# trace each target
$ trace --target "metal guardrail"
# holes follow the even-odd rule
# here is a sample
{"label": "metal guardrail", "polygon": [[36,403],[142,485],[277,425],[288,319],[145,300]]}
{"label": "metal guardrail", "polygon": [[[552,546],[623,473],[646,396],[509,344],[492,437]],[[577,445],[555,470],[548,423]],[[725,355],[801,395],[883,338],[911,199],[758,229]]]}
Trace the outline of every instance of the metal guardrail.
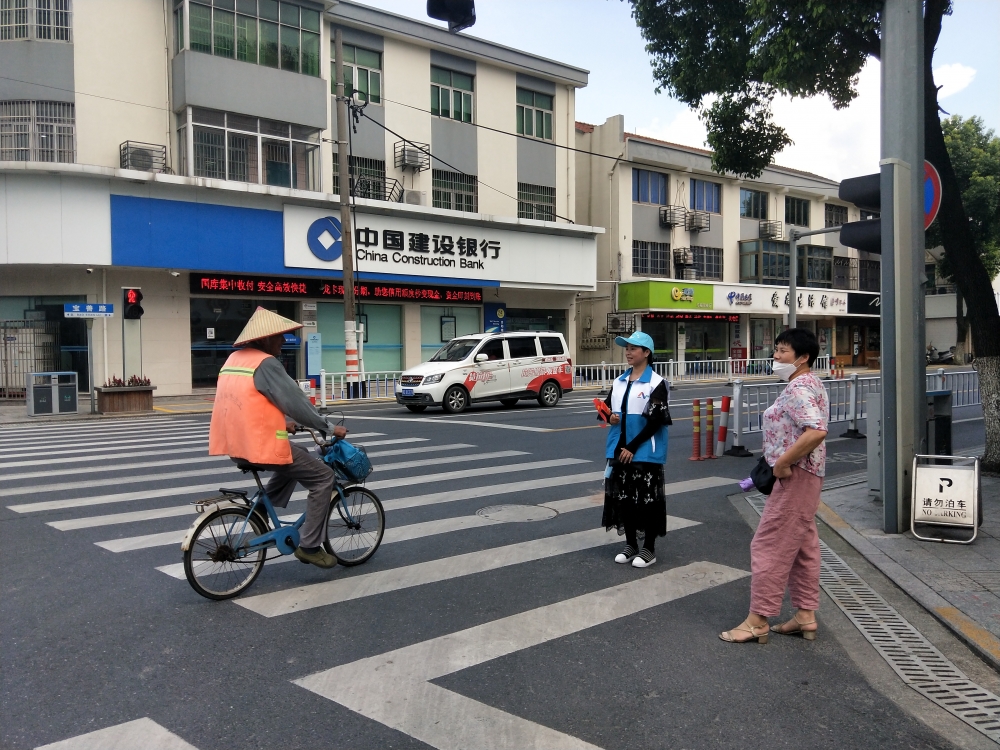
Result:
{"label": "metal guardrail", "polygon": [[[782,383],[747,383],[738,378],[733,381],[732,414],[728,431],[732,438],[732,448],[738,455],[743,448],[743,435],[762,431],[763,412],[772,405],[786,384]],[[845,379],[823,381],[829,400],[829,423],[848,423],[847,436],[860,437],[857,421],[868,417],[868,397],[880,392],[881,376],[860,376],[856,373]],[[953,406],[969,406],[981,404],[978,373],[974,371],[955,372],[950,373],[939,368],[938,372],[926,374],[926,390],[952,390]]]}
{"label": "metal guardrail", "polygon": [[[730,358],[721,360],[677,361],[656,362],[653,366],[654,370],[671,383],[719,380],[744,379],[758,377],[773,377],[773,358],[739,359]],[[610,387],[610,382],[624,373],[629,365],[623,363],[574,365],[574,388],[598,387],[604,390]],[[828,375],[830,371],[830,356],[824,355],[814,360],[813,371],[821,375]]]}
{"label": "metal guardrail", "polygon": [[347,372],[329,373],[321,369],[318,386],[317,405],[326,406],[336,401],[351,400],[367,400],[381,398],[394,398],[396,387],[399,382],[401,371],[364,372],[356,376],[358,380],[352,383]]}

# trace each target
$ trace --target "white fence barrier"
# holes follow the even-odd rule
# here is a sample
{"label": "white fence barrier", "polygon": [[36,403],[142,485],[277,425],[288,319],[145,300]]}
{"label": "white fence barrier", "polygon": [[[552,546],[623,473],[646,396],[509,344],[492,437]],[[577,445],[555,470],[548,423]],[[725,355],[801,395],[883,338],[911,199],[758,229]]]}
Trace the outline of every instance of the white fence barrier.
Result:
{"label": "white fence barrier", "polygon": [[401,375],[401,371],[366,372],[357,376],[358,380],[351,384],[346,372],[330,373],[320,370],[317,404],[326,406],[335,401],[386,398],[394,398],[396,387]]}
{"label": "white fence barrier", "polygon": [[[672,383],[718,380],[744,379],[758,377],[773,377],[773,358],[745,359],[730,359],[720,360],[705,360],[680,362],[672,360],[654,363],[654,370],[663,377]],[[607,389],[613,379],[622,375],[629,365],[623,363],[574,365],[574,388],[584,388],[593,387]],[[830,356],[824,355],[816,358],[812,370],[821,375],[828,375],[830,371]]]}
{"label": "white fence barrier", "polygon": [[[731,426],[728,431],[732,438],[731,455],[747,455],[743,442],[743,435],[762,431],[763,412],[772,405],[784,387],[785,383],[747,383],[738,377],[733,383]],[[845,437],[863,437],[858,428],[858,420],[868,417],[868,397],[880,393],[881,376],[860,376],[856,373],[845,379],[823,381],[828,394],[830,408],[829,423],[849,423]],[[969,406],[981,404],[978,375],[975,371],[954,372],[950,373],[940,370],[926,375],[926,390],[952,390],[952,406]]]}

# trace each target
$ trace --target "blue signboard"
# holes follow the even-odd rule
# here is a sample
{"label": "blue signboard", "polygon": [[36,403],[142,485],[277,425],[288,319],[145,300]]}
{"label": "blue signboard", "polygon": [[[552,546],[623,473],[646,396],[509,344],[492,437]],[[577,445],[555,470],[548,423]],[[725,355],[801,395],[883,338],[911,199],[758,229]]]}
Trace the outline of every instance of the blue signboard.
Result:
{"label": "blue signboard", "polygon": [[320,333],[311,333],[307,335],[307,348],[306,371],[307,377],[319,376],[321,368],[322,356],[322,345]]}
{"label": "blue signboard", "polygon": [[64,318],[98,318],[113,317],[114,313],[114,307],[113,303],[64,303]]}
{"label": "blue signboard", "polygon": [[501,333],[506,332],[506,310],[505,303],[484,303],[484,332]]}

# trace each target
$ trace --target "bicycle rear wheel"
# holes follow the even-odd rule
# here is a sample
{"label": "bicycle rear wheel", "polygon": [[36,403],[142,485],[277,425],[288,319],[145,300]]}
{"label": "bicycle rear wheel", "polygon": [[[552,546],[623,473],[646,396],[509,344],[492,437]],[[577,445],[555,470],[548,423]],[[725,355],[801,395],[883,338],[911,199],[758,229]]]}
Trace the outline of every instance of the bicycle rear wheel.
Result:
{"label": "bicycle rear wheel", "polygon": [[350,517],[345,513],[338,494],[334,493],[328,517],[327,528],[328,541],[324,543],[325,550],[336,557],[339,563],[346,566],[358,565],[366,561],[375,553],[383,538],[385,526],[384,510],[380,501],[372,491],[360,486],[343,488],[345,504]]}
{"label": "bicycle rear wheel", "polygon": [[195,591],[209,599],[222,600],[234,597],[250,586],[262,570],[266,555],[265,549],[247,553],[247,545],[250,540],[266,532],[266,527],[256,514],[247,519],[249,509],[229,507],[214,511],[199,522],[189,547],[184,553],[183,561],[185,574],[189,583]]}

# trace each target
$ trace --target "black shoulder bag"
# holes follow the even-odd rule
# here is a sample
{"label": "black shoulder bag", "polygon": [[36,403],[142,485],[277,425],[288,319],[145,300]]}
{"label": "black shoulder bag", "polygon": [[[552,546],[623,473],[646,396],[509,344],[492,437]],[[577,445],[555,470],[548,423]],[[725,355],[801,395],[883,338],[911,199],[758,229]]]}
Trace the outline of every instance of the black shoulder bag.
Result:
{"label": "black shoulder bag", "polygon": [[770,466],[762,455],[755,467],[751,470],[750,477],[756,489],[764,495],[770,495],[773,489],[776,479]]}

